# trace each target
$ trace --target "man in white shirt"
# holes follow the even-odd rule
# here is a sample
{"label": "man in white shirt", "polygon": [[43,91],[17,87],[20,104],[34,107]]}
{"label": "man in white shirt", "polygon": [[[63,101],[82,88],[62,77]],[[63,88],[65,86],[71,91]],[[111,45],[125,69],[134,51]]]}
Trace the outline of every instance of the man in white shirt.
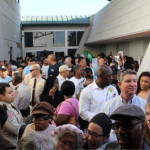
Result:
{"label": "man in white shirt", "polygon": [[61,90],[61,85],[62,85],[64,81],[69,80],[67,77],[69,75],[69,71],[72,69],[70,68],[66,65],[61,65],[59,68],[59,75],[57,77],[59,84],[59,90]]}
{"label": "man in white shirt", "polygon": [[41,69],[42,73],[42,75],[46,80],[47,78],[47,74],[49,66],[48,63],[47,58],[44,58],[43,60],[43,64]]}
{"label": "man in white shirt", "polygon": [[83,78],[84,68],[82,66],[78,65],[77,64],[74,68],[74,76],[69,80],[72,81],[75,85],[75,92],[73,96],[73,97],[78,99],[78,97],[80,93],[83,88],[83,85],[85,78]]}
{"label": "man in white shirt", "polygon": [[97,79],[92,83],[82,90],[81,95],[80,93],[79,106],[79,111],[80,117],[84,120],[89,122],[93,117],[94,116],[99,113],[104,102],[107,101],[112,98],[119,94],[118,93],[115,87],[111,85],[110,84],[112,77],[112,72],[111,68],[105,65],[100,67],[99,67],[97,71]]}
{"label": "man in white shirt", "polygon": [[111,115],[113,111],[114,111],[119,107],[126,104],[130,104],[139,106],[145,113],[145,107],[146,101],[139,97],[135,95],[137,88],[137,79],[136,72],[132,70],[128,69],[129,70],[126,70],[118,72],[117,78],[118,80],[118,85],[121,91],[121,94],[118,96],[104,103],[103,108],[102,106],[101,112],[103,112],[109,116]]}

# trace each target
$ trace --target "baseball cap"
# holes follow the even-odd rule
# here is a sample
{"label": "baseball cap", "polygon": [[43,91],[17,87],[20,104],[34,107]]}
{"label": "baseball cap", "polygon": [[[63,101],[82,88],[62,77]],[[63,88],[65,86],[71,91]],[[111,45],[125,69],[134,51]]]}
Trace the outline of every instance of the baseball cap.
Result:
{"label": "baseball cap", "polygon": [[6,66],[2,66],[1,65],[0,70],[7,70],[7,67]]}
{"label": "baseball cap", "polygon": [[41,114],[46,114],[52,116],[53,116],[54,111],[53,110],[53,106],[47,102],[39,102],[41,103],[37,103],[33,108],[32,111],[32,115]]}
{"label": "baseball cap", "polygon": [[70,71],[72,69],[70,68],[66,65],[61,65],[59,68],[59,72],[62,72],[67,70]]}
{"label": "baseball cap", "polygon": [[143,123],[145,120],[145,116],[143,110],[139,107],[135,105],[130,104],[126,104],[124,105],[123,105],[118,108],[111,114],[110,118],[114,120],[118,120],[122,118],[133,118],[141,120]]}

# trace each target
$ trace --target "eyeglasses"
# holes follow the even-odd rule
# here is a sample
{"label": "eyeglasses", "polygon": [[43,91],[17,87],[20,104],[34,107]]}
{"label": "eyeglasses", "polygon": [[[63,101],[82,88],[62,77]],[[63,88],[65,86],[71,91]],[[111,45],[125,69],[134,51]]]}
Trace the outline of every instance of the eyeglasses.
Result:
{"label": "eyeglasses", "polygon": [[33,118],[38,119],[41,118],[39,119],[47,120],[51,117],[50,116],[45,114],[37,114],[32,116],[34,117]]}
{"label": "eyeglasses", "polygon": [[118,130],[120,127],[125,130],[130,130],[131,129],[138,124],[142,122],[138,122],[134,124],[134,123],[126,121],[127,122],[116,122],[112,124],[112,129],[114,130]]}
{"label": "eyeglasses", "polygon": [[31,73],[33,71],[36,70],[38,69],[32,69],[34,70],[30,70]]}
{"label": "eyeglasses", "polygon": [[89,135],[96,139],[96,138],[104,136],[105,135],[101,135],[95,132],[93,132],[87,129],[86,131],[85,129],[85,134],[88,135]]}

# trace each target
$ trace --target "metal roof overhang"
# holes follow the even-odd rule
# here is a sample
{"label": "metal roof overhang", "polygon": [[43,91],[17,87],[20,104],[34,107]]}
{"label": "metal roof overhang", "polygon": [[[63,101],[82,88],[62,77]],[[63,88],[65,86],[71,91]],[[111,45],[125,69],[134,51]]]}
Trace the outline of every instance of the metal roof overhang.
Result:
{"label": "metal roof overhang", "polygon": [[89,26],[90,24],[90,17],[84,16],[25,16],[27,17],[22,17],[22,21],[21,22],[22,26],[50,26],[48,25],[55,26]]}
{"label": "metal roof overhang", "polygon": [[150,38],[150,31],[144,31],[146,32],[142,32],[129,35],[118,37],[116,37],[108,39],[102,40],[91,42],[87,42],[83,45],[87,46],[98,45],[102,44],[115,43],[121,42],[132,41],[132,40],[146,38]]}

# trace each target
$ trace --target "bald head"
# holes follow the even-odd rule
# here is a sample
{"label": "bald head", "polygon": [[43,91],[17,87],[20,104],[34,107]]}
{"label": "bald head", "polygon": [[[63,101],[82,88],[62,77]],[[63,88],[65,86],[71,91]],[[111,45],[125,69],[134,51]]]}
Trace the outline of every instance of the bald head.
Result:
{"label": "bald head", "polygon": [[104,65],[100,66],[97,70],[97,74],[98,76],[102,74],[104,75],[111,74],[112,74],[112,71],[110,67],[106,65]]}
{"label": "bald head", "polygon": [[106,65],[103,65],[97,69],[97,78],[96,82],[97,84],[100,88],[104,88],[109,85],[110,85],[112,78],[112,71],[110,67]]}
{"label": "bald head", "polygon": [[40,65],[38,64],[33,64],[30,69],[31,70],[40,70]]}

